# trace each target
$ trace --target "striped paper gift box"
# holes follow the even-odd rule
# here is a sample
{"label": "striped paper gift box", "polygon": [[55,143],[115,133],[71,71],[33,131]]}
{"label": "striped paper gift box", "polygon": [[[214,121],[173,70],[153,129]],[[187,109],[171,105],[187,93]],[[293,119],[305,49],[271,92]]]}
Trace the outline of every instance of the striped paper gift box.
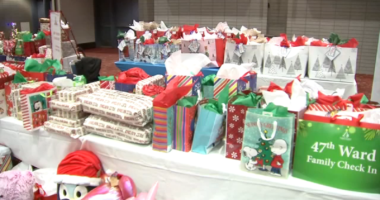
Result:
{"label": "striped paper gift box", "polygon": [[173,132],[173,107],[168,108],[164,108],[155,106],[154,105],[153,110],[154,127],[153,134],[153,150],[164,152],[170,152],[172,148]]}
{"label": "striped paper gift box", "polygon": [[220,94],[227,85],[229,88],[229,97],[230,99],[239,92],[246,90],[256,91],[257,87],[257,74],[252,74],[240,79],[233,80],[231,79],[215,78],[214,81],[214,98],[218,99],[220,95]]}
{"label": "striped paper gift box", "polygon": [[178,87],[185,86],[189,85],[194,84],[192,90],[185,96],[198,96],[198,90],[202,89],[201,88],[201,76],[184,76],[170,75],[166,75],[166,85],[167,85],[177,77],[179,77],[179,82]]}
{"label": "striped paper gift box", "polygon": [[197,109],[196,105],[189,108],[180,106],[176,105],[178,106],[174,106],[174,119],[173,148],[180,151],[189,152],[191,149],[192,142],[193,138],[194,128],[194,120]]}

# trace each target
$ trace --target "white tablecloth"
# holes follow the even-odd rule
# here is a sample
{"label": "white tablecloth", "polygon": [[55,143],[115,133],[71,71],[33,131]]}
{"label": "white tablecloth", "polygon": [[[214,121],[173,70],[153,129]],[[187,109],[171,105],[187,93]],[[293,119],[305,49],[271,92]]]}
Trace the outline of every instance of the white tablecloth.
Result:
{"label": "white tablecloth", "polygon": [[247,173],[239,169],[239,161],[225,159],[223,155],[224,149],[223,145],[218,147],[208,155],[202,155],[194,153],[186,153],[173,150],[169,153],[154,152],[150,146],[143,146],[121,142],[93,135],[87,135],[76,141],[68,137],[48,132],[28,133],[23,130],[21,123],[14,119],[5,118],[0,120],[0,143],[4,143],[11,148],[15,156],[30,164],[40,168],[55,167],[66,154],[77,149],[92,150],[100,159],[105,169],[111,169],[130,176],[134,179],[139,191],[148,191],[153,184],[158,180],[159,186],[156,200],[220,200],[270,199],[313,200],[320,199],[371,200],[380,199],[380,195],[351,192],[336,189],[315,184],[291,177],[287,180]]}
{"label": "white tablecloth", "polygon": [[[357,93],[357,86],[356,82],[351,83],[345,82],[337,82],[321,80],[313,80],[316,82],[320,85],[326,90],[327,94],[334,92],[337,89],[345,89],[345,94],[344,92],[343,98],[348,98],[348,97]],[[257,86],[258,88],[263,87],[268,87],[270,84],[270,82],[273,82],[282,87],[283,87],[289,82],[295,79],[294,78],[280,77],[276,77],[260,74],[258,76],[257,82]],[[304,78],[300,80],[302,81],[300,82],[308,80],[308,78]]]}
{"label": "white tablecloth", "polygon": [[75,140],[67,136],[58,134],[50,133],[41,130],[39,131],[28,132],[23,127],[22,122],[10,117],[0,119],[0,144],[3,144],[11,148],[13,155],[21,160],[38,168],[56,168],[61,160],[69,153],[80,149],[81,144],[79,140]]}

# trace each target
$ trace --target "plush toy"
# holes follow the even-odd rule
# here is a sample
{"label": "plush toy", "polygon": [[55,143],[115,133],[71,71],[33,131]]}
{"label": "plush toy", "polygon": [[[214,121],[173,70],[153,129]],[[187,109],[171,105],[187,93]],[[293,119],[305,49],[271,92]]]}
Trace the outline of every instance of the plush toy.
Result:
{"label": "plush toy", "polygon": [[57,171],[57,175],[55,178],[55,182],[58,184],[57,189],[57,194],[58,200],[80,200],[84,198],[87,194],[89,192],[101,184],[102,178],[100,177],[104,176],[104,172],[100,161],[96,155],[89,151],[80,150],[69,154],[62,160],[58,167]]}
{"label": "plush toy", "polygon": [[149,193],[140,193],[137,197],[133,197],[126,199],[129,200],[155,200],[155,197],[157,192],[158,186],[158,182],[156,182],[150,190]]}
{"label": "plush toy", "polygon": [[105,183],[96,188],[87,194],[83,200],[125,200],[131,197],[135,197],[137,193],[136,191],[136,187],[133,181],[130,177],[123,175],[119,174],[115,172],[116,173],[106,173],[111,175],[105,178]]}
{"label": "plush toy", "polygon": [[34,193],[33,194],[33,189],[35,181],[32,172],[28,171],[20,171],[14,170],[16,171],[9,171],[0,173],[0,199],[9,200],[29,200],[33,199]]}

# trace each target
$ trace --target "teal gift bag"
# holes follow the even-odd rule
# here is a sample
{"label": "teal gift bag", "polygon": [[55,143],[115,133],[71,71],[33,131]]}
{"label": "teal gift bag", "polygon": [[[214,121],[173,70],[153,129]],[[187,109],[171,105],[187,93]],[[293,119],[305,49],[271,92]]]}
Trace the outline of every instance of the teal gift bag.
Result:
{"label": "teal gift bag", "polygon": [[288,112],[286,107],[278,106],[271,103],[264,109],[258,109],[254,108],[248,109],[245,120],[245,124],[241,160],[241,168],[246,171],[271,176],[288,177],[290,169],[292,154],[291,152],[293,143],[295,115]]}
{"label": "teal gift bag", "polygon": [[199,104],[198,113],[198,117],[194,135],[192,147],[191,151],[202,154],[206,154],[210,152],[213,148],[215,146],[223,139],[224,133],[225,116],[225,112],[222,105],[228,103],[228,87],[225,87],[220,96],[219,100],[217,101],[213,99],[205,100]]}

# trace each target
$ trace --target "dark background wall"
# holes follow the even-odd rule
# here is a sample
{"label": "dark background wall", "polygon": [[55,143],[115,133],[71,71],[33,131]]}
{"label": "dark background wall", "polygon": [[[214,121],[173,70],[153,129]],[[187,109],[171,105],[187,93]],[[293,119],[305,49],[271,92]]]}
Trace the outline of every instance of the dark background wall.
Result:
{"label": "dark background wall", "polygon": [[15,22],[18,24],[18,28],[20,28],[20,22],[29,22],[30,24],[31,29],[32,31],[34,27],[32,9],[34,0],[0,0],[0,30],[5,32],[7,38],[8,37],[9,37],[10,32],[10,28],[6,25],[11,22]]}

